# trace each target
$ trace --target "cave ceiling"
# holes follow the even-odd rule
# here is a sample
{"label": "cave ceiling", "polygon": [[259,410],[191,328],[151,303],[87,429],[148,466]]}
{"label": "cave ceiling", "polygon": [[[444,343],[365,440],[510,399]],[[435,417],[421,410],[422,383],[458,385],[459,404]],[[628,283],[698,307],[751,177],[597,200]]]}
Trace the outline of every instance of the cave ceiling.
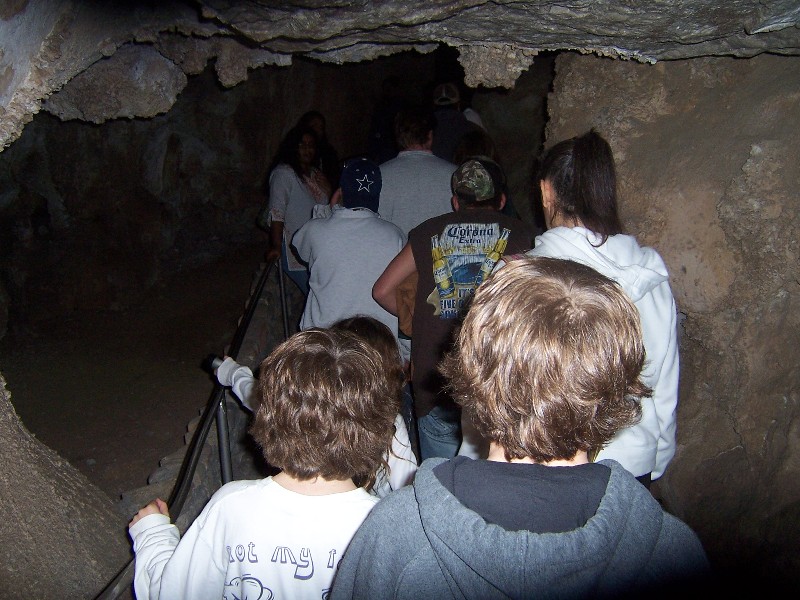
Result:
{"label": "cave ceiling", "polygon": [[220,83],[229,88],[247,79],[249,70],[268,65],[288,65],[296,55],[336,64],[363,61],[412,49],[425,53],[444,43],[457,49],[468,86],[511,87],[540,51],[570,50],[650,63],[704,56],[751,57],[764,52],[800,55],[800,3],[796,0],[624,0],[492,1],[469,0],[385,1],[297,0],[284,2],[223,0],[142,1],[12,0],[0,6],[0,147],[5,147],[18,137],[25,123],[42,108],[63,119],[78,119],[98,123],[114,118],[148,117],[167,111],[186,83],[186,77],[201,72],[212,59]]}

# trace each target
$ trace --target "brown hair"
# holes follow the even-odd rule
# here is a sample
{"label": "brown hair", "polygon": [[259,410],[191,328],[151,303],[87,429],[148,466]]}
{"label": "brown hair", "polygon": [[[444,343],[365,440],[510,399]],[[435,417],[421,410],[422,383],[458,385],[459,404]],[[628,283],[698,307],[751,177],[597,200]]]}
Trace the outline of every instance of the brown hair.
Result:
{"label": "brown hair", "polygon": [[405,383],[405,375],[403,369],[403,364],[395,337],[387,326],[373,317],[365,315],[359,315],[341,320],[333,324],[332,328],[351,332],[359,336],[375,348],[384,360],[384,369],[388,380],[397,382],[399,396],[402,397],[402,388]]}
{"label": "brown hair", "polygon": [[[359,315],[344,319],[333,324],[332,328],[350,332],[360,337],[378,351],[383,360],[383,372],[390,386],[393,382],[396,386],[397,404],[399,408],[402,404],[403,390],[406,380],[403,363],[395,337],[387,326],[373,317],[365,315]],[[389,463],[382,459],[382,466],[387,474],[390,470]],[[393,423],[392,428],[393,435],[396,434],[396,428]],[[387,450],[392,451],[391,447]]]}
{"label": "brown hair", "polygon": [[618,285],[589,267],[567,260],[528,257],[511,261],[479,286],[456,339],[454,349],[445,357],[441,370],[450,380],[451,395],[474,416],[475,427],[486,438],[504,447],[506,460],[529,457],[538,462],[572,459],[578,451],[596,451],[619,431],[640,419],[641,408],[636,397],[649,396],[651,392],[639,379],[645,356],[638,311]]}
{"label": "brown hair", "polygon": [[423,145],[427,142],[429,134],[432,132],[436,124],[435,119],[431,111],[418,106],[414,106],[401,110],[395,117],[395,135],[399,148],[403,150],[413,146]]}
{"label": "brown hair", "polygon": [[399,400],[395,382],[386,377],[383,358],[372,346],[355,334],[339,330],[310,329],[294,335],[277,347],[261,364],[259,382],[260,400],[250,432],[261,447],[267,462],[296,478],[304,480],[320,476],[329,479],[352,479],[358,486],[367,487],[372,485],[377,469],[383,462],[383,454],[391,444],[394,420],[399,410]]}

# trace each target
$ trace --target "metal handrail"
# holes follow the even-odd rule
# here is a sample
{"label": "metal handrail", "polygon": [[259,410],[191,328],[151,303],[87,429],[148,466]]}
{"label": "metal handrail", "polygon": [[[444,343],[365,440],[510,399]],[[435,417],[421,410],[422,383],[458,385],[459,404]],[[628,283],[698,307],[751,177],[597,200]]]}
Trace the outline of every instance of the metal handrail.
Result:
{"label": "metal handrail", "polygon": [[[227,483],[232,479],[232,471],[227,420],[227,410],[225,396],[225,387],[215,381],[214,387],[185,455],[174,487],[167,503],[173,522],[180,514],[190,491],[193,478],[212,423],[216,416],[217,425],[222,484]],[[275,259],[266,264],[256,286],[251,293],[246,309],[232,340],[228,354],[235,360],[240,350]],[[115,600],[132,584],[134,573],[134,558],[131,558],[119,572],[95,598],[95,600]],[[284,326],[284,338],[288,337],[288,319],[281,259],[277,259],[279,271],[278,275]]]}

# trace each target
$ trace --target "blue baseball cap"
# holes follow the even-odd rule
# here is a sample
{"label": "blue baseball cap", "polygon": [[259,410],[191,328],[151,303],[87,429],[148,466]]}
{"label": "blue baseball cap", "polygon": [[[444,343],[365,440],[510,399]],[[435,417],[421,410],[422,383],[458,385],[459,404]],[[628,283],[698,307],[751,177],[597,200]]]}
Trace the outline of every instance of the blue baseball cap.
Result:
{"label": "blue baseball cap", "polygon": [[367,158],[356,158],[345,161],[340,178],[340,186],[342,190],[342,205],[346,208],[366,208],[377,213],[382,182],[380,170],[377,164]]}

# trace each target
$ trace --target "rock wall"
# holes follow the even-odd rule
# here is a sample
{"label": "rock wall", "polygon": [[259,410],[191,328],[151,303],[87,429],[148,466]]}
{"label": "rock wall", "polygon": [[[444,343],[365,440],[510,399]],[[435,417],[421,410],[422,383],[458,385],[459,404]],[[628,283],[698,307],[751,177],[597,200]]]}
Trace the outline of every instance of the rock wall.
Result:
{"label": "rock wall", "polygon": [[[766,51],[796,56],[800,51],[796,0],[722,2],[718,0],[674,0],[654,4],[646,0],[560,0],[559,4],[513,0],[451,0],[444,2],[373,0],[366,4],[311,0],[279,2],[234,2],[214,0],[173,0],[165,2],[54,0],[16,0],[0,4],[0,38],[5,44],[0,59],[0,144],[4,148],[19,136],[22,128],[41,107],[41,100],[72,86],[72,79],[87,70],[104,69],[107,59],[123,68],[125,60],[114,59],[114,53],[127,45],[150,46],[187,75],[196,73],[208,59],[215,57],[218,79],[227,88],[247,79],[248,69],[271,64],[287,65],[298,55],[338,64],[370,60],[411,49],[431,51],[440,43],[459,49],[468,84],[511,87],[539,52],[571,49],[646,62],[702,56],[754,56]],[[150,86],[140,72],[129,72],[130,81],[109,92],[110,113],[151,116],[161,110],[155,104],[137,102],[139,92]],[[88,121],[109,115],[109,111],[86,111]],[[85,80],[75,83],[78,89],[65,93],[73,99],[85,88]],[[150,51],[152,68],[159,60]],[[166,89],[162,101],[172,97]]]}
{"label": "rock wall", "polygon": [[657,488],[668,507],[696,528],[717,567],[752,576],[786,577],[797,583],[800,570],[800,448],[797,437],[800,426],[800,287],[798,187],[797,149],[800,145],[800,73],[799,59],[764,55],[750,60],[712,58],[644,65],[570,54],[557,58],[555,86],[549,100],[548,145],[595,127],[610,140],[618,162],[622,218],[628,231],[661,253],[670,270],[672,288],[683,319],[681,334],[681,378],[677,455]]}
{"label": "rock wall", "polygon": [[482,88],[475,92],[472,103],[479,113],[496,147],[498,161],[503,165],[508,179],[509,197],[515,209],[524,221],[536,223],[543,227],[543,215],[532,185],[536,165],[535,161],[541,150],[544,139],[544,128],[546,120],[547,95],[553,83],[554,54],[543,54],[536,57],[529,69],[522,73],[511,90],[487,90]]}
{"label": "rock wall", "polygon": [[129,558],[129,543],[124,534],[126,520],[115,512],[111,500],[68,463],[31,435],[22,424],[14,411],[4,378],[0,375],[0,442],[5,449],[13,448],[12,452],[5,451],[0,466],[0,481],[3,491],[0,503],[0,595],[4,598],[49,598],[78,599],[95,597]]}

